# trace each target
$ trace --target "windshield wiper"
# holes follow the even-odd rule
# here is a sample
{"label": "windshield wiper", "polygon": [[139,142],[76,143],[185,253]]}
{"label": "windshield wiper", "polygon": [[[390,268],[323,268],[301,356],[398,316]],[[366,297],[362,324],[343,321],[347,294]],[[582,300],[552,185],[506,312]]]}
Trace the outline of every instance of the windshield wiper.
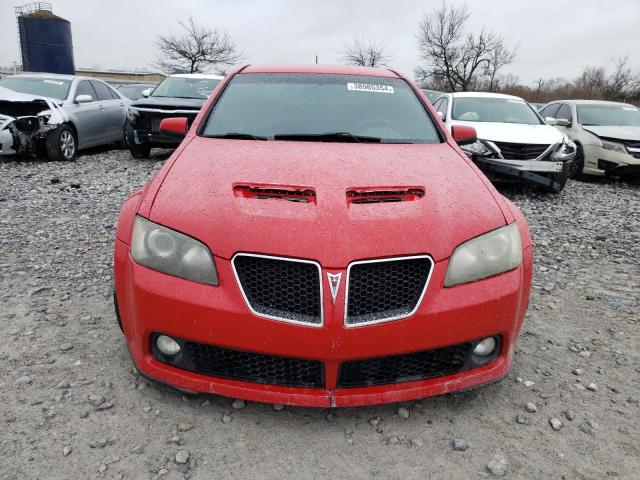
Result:
{"label": "windshield wiper", "polygon": [[246,133],[229,132],[224,134],[210,135],[204,135],[205,137],[210,138],[220,138],[231,139],[252,140],[256,140],[265,141],[269,138],[262,136],[258,136]]}
{"label": "windshield wiper", "polygon": [[327,132],[323,133],[292,133],[278,134],[274,135],[274,140],[310,141],[331,142],[343,142],[366,143],[379,143],[383,140],[378,137],[355,135],[348,132]]}

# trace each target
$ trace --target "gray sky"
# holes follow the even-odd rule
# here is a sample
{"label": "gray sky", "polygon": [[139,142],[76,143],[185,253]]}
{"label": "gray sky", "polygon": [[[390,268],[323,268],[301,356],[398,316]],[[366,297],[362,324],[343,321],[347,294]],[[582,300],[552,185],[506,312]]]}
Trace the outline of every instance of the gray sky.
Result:
{"label": "gray sky", "polygon": [[[151,67],[156,57],[155,40],[158,34],[179,30],[178,20],[186,20],[191,14],[199,24],[214,26],[227,31],[244,55],[245,63],[311,63],[317,53],[321,63],[340,63],[344,46],[357,38],[383,40],[391,58],[390,65],[409,76],[420,61],[416,37],[419,22],[423,14],[439,4],[441,0],[352,0],[346,1],[260,0],[155,0],[50,0],[56,14],[71,21],[76,67],[125,68]],[[575,77],[585,65],[612,67],[611,60],[628,54],[633,69],[640,70],[640,0],[474,0],[468,2],[471,12],[468,29],[475,32],[483,26],[503,35],[508,46],[519,44],[518,57],[504,72],[518,75],[523,82],[531,84],[537,77]],[[13,7],[29,0],[0,0],[0,65],[7,66],[20,59]],[[461,0],[447,0],[460,5]]]}

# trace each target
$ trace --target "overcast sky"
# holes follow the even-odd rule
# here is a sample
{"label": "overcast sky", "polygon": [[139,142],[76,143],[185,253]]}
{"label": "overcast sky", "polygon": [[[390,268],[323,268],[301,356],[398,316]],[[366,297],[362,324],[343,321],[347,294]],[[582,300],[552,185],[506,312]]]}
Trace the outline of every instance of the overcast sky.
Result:
{"label": "overcast sky", "polygon": [[[384,40],[391,66],[411,76],[420,59],[416,36],[420,18],[442,0],[328,0],[316,1],[294,0],[178,0],[50,0],[55,14],[71,21],[76,67],[99,67],[105,69],[152,68],[157,53],[154,45],[157,35],[179,30],[178,21],[193,16],[198,23],[226,30],[243,53],[246,63],[314,63],[316,53],[321,63],[340,63],[344,46],[356,38]],[[611,60],[628,54],[633,69],[640,70],[640,0],[508,0],[469,0],[471,16],[467,27],[472,33],[484,27],[503,35],[507,45],[519,45],[517,60],[504,71],[519,76],[522,81],[529,84],[539,77],[575,77],[585,65],[612,67]],[[0,0],[0,65],[7,66],[20,59],[16,26],[13,7],[28,0]],[[448,3],[461,4],[459,0],[449,0]]]}

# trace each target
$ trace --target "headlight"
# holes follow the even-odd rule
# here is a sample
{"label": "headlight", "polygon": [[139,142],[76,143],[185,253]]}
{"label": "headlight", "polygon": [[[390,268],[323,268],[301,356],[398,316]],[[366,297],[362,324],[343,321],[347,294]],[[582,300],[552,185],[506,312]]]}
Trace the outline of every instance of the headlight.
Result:
{"label": "headlight", "polygon": [[602,147],[606,150],[613,151],[621,153],[627,153],[627,152],[624,145],[620,143],[612,142],[604,140],[602,140]]}
{"label": "headlight", "polygon": [[515,222],[509,225],[490,232],[466,242],[457,247],[450,258],[444,284],[447,287],[478,280],[502,273],[516,268],[521,264],[522,258],[521,240],[517,224]]}
{"label": "headlight", "polygon": [[551,161],[560,161],[562,162],[570,160],[576,155],[577,148],[574,142],[569,139],[565,134],[562,142],[551,156]]}
{"label": "headlight", "polygon": [[137,216],[135,220],[131,245],[131,255],[136,262],[147,267],[167,274],[210,285],[218,285],[218,277],[213,259],[209,250],[204,244],[188,236],[149,221],[141,217]]}
{"label": "headlight", "polygon": [[478,140],[471,144],[463,145],[459,147],[467,154],[467,155],[471,157],[476,156],[484,156],[491,155],[493,152],[486,147],[482,141]]}

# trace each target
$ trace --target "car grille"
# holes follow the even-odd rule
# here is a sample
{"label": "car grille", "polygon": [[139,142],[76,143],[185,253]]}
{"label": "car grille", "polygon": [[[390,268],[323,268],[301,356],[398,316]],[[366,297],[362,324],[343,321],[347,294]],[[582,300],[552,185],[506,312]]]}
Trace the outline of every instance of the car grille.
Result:
{"label": "car grille", "polygon": [[538,157],[548,149],[550,145],[548,144],[527,144],[515,143],[493,142],[500,150],[502,155],[505,159],[516,160],[532,160]]}
{"label": "car grille", "polygon": [[298,323],[317,325],[322,325],[322,292],[320,266],[316,263],[311,261],[247,254],[237,254],[233,260],[233,267],[242,292],[249,307],[255,314],[269,318]]}
{"label": "car grille", "polygon": [[345,314],[345,323],[349,326],[354,326],[393,320],[406,317],[414,313],[426,289],[433,265],[431,258],[426,256],[355,262],[350,264],[347,275],[348,281]]}
{"label": "car grille", "polygon": [[156,359],[182,369],[210,376],[250,382],[284,386],[322,388],[325,384],[323,363],[318,361],[299,359],[255,353],[231,349],[189,341],[185,341],[172,337],[182,345],[182,351],[174,357],[167,357],[157,350],[155,343],[156,334],[152,338],[152,350]]}
{"label": "car grille", "polygon": [[[627,140],[622,142],[624,143],[624,144],[628,150],[631,155],[635,158],[640,158],[640,141],[635,141]],[[615,141],[617,140],[612,140]]]}
{"label": "car grille", "polygon": [[377,385],[416,381],[453,374],[463,370],[472,349],[472,343],[466,343],[438,349],[378,358],[348,362],[341,365],[337,384],[338,388],[345,388]]}

